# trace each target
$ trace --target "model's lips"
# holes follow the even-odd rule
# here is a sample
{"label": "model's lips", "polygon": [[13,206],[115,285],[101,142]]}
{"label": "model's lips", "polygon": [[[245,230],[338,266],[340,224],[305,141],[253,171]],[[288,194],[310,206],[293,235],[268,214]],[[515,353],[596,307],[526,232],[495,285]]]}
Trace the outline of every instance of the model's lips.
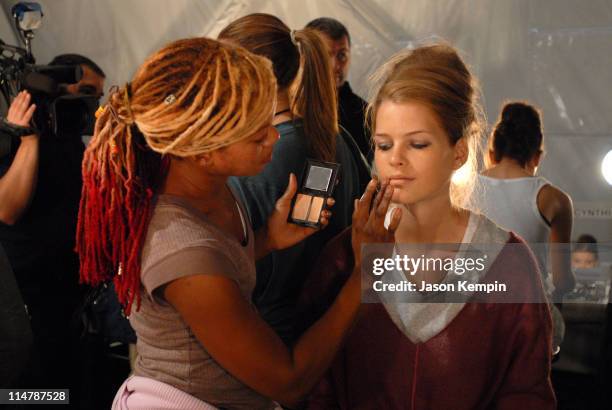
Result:
{"label": "model's lips", "polygon": [[415,179],[414,177],[400,176],[393,176],[389,178],[389,183],[392,184],[399,184],[409,182],[414,180]]}

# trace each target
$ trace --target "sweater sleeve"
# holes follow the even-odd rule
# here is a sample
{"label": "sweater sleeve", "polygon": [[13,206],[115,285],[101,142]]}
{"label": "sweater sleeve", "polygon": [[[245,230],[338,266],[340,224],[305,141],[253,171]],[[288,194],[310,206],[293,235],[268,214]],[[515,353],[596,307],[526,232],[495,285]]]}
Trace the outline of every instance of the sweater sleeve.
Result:
{"label": "sweater sleeve", "polygon": [[[550,377],[552,353],[552,321],[548,303],[524,303],[517,306],[516,313],[507,319],[514,321],[512,335],[505,341],[512,346],[511,360],[501,386],[496,395],[494,408],[500,410],[510,410],[519,408],[523,410],[543,410],[556,408],[556,401]],[[540,293],[540,300],[545,300],[536,261],[525,244],[525,254],[514,260],[519,260],[525,274],[532,277],[533,281],[522,281],[522,283],[532,283],[536,285],[530,288],[523,291]],[[514,237],[511,241],[516,243],[522,241]],[[516,269],[509,267],[515,274]]]}
{"label": "sweater sleeve", "polygon": [[300,334],[304,332],[318,320],[330,307],[351,273],[354,265],[351,243],[351,227],[349,227],[328,242],[314,266],[311,273],[307,278],[303,286],[297,301],[297,322],[296,326],[299,330]]}
{"label": "sweater sleeve", "polygon": [[[333,302],[353,270],[353,257],[351,245],[351,227],[348,227],[329,242],[323,250],[311,274],[308,278],[303,288],[298,301],[298,325],[302,333],[322,316]],[[341,404],[343,393],[337,389],[337,382],[343,379],[342,370],[343,372],[344,351],[340,350],[326,374],[308,396],[306,402],[306,409],[313,410],[331,410],[343,408]]]}
{"label": "sweater sleeve", "polygon": [[495,408],[499,410],[511,410],[519,408],[523,410],[543,410],[556,408],[556,402],[550,378],[552,351],[551,346],[552,324],[547,304],[523,304],[519,313],[518,328],[513,343],[515,347],[512,361],[497,396]]}

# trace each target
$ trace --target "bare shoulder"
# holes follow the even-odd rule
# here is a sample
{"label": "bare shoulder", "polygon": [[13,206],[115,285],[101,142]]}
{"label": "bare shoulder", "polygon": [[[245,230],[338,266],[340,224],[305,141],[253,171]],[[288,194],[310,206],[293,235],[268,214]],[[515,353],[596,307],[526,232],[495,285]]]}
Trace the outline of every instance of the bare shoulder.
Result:
{"label": "bare shoulder", "polygon": [[569,195],[559,188],[549,184],[547,184],[539,191],[537,199],[539,210],[546,216],[548,220],[554,219],[555,216],[573,214],[573,206],[572,201]]}

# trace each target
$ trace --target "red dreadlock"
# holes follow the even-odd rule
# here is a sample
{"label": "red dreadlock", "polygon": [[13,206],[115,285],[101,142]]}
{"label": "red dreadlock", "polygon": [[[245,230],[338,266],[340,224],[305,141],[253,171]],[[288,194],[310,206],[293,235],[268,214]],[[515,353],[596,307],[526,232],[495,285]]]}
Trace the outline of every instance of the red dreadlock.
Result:
{"label": "red dreadlock", "polygon": [[169,163],[166,153],[181,157],[193,156],[224,147],[247,137],[271,119],[275,100],[276,86],[269,60],[249,54],[246,50],[205,38],[192,38],[171,43],[150,57],[137,72],[130,86],[112,92],[107,105],[97,120],[94,136],[85,153],[82,167],[83,185],[77,228],[77,250],[80,256],[81,281],[94,285],[112,279],[119,299],[128,315],[135,299],[140,303],[140,253],[153,207],[152,199],[165,177]]}
{"label": "red dreadlock", "polygon": [[[140,251],[144,238],[152,207],[152,197],[167,170],[168,160],[148,147],[142,135],[134,125],[116,124],[117,129],[107,147],[86,150],[82,168],[83,180],[82,196],[79,212],[77,232],[77,250],[81,256],[80,262],[81,280],[94,286],[112,278],[120,303],[125,306],[126,314],[129,314],[135,297],[139,306],[140,296],[138,290],[140,283]],[[98,125],[104,124],[108,126],[117,120],[111,109],[106,109],[98,121]],[[115,137],[125,133],[123,140]]]}

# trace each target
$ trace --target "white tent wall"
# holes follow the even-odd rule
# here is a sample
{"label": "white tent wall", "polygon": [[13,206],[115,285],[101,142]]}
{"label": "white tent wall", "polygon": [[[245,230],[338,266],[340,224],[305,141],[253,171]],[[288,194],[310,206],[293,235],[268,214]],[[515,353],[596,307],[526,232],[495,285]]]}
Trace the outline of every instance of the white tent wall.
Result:
{"label": "white tent wall", "polygon": [[[490,124],[494,122],[503,102],[510,99],[527,100],[539,106],[543,113],[547,152],[539,173],[572,195],[576,208],[575,235],[589,231],[604,242],[612,242],[612,189],[602,177],[600,166],[603,157],[612,146],[612,0],[537,0],[496,1],[492,0],[313,0],[224,0],[43,0],[44,22],[34,41],[33,51],[39,63],[46,63],[55,55],[68,52],[83,53],[99,63],[108,75],[107,86],[125,83],[148,54],[169,41],[188,36],[214,36],[233,19],[252,12],[266,12],[279,16],[292,28],[300,28],[312,19],[321,16],[335,17],[344,22],[351,33],[353,48],[350,80],[357,93],[367,95],[367,76],[396,50],[436,38],[445,39],[460,49],[480,80],[485,108]],[[14,45],[11,29],[10,9],[17,1],[1,0],[5,15],[0,14],[0,38]]]}

